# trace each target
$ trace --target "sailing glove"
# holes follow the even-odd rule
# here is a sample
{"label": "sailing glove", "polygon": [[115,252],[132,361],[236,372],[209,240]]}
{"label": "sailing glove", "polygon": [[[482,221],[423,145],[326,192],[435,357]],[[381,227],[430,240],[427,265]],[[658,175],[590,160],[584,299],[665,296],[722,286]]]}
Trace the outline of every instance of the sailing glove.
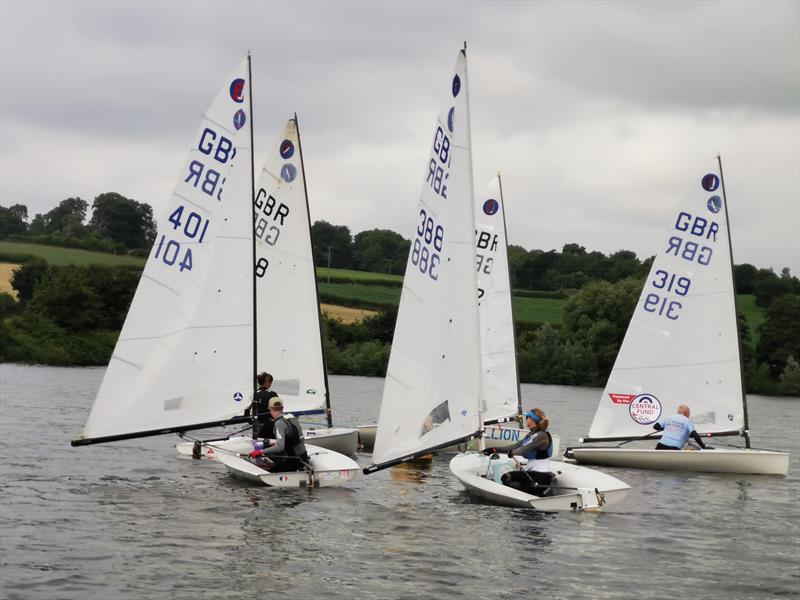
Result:
{"label": "sailing glove", "polygon": [[263,455],[263,451],[261,450],[254,450],[250,452],[249,455],[251,458],[255,458],[259,457]]}
{"label": "sailing glove", "polygon": [[488,456],[497,452],[497,449],[495,448],[487,448],[483,450],[483,454]]}

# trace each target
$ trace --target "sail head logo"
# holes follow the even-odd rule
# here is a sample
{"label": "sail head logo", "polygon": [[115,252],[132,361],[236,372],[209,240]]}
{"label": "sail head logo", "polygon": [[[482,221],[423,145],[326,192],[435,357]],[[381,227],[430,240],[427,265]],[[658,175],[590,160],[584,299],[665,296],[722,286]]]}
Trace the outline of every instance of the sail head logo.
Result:
{"label": "sail head logo", "polygon": [[499,202],[495,199],[487,199],[483,204],[483,211],[486,215],[491,216],[495,215],[499,209]]}
{"label": "sail head logo", "polygon": [[719,186],[720,180],[716,174],[710,173],[704,176],[701,181],[701,184],[704,190],[711,192],[716,191]]}
{"label": "sail head logo", "polygon": [[661,403],[654,395],[644,393],[637,396],[632,400],[629,406],[629,413],[632,419],[637,423],[643,425],[648,425],[654,423],[660,418],[662,410]]}
{"label": "sail head logo", "polygon": [[281,142],[279,150],[281,158],[288,159],[292,157],[294,153],[294,145],[291,140],[285,139]]}
{"label": "sail head logo", "polygon": [[229,90],[231,98],[234,102],[241,103],[244,101],[244,96],[245,80],[242,78],[237,78],[231,82]]}
{"label": "sail head logo", "polygon": [[452,83],[452,94],[454,98],[458,96],[461,88],[461,82],[460,78],[457,73],[453,78]]}
{"label": "sail head logo", "polygon": [[447,118],[447,123],[448,129],[451,134],[454,132],[454,114],[455,108],[451,107],[449,110]]}
{"label": "sail head logo", "polygon": [[239,109],[234,115],[233,119],[233,123],[234,127],[237,131],[241,129],[245,124],[246,122],[246,114],[243,109]]}
{"label": "sail head logo", "polygon": [[709,198],[707,202],[707,207],[709,211],[715,214],[720,212],[722,205],[722,201],[719,195],[714,195]]}
{"label": "sail head logo", "polygon": [[280,172],[281,178],[288,183],[290,183],[295,180],[297,173],[296,167],[293,164],[290,163],[283,165]]}

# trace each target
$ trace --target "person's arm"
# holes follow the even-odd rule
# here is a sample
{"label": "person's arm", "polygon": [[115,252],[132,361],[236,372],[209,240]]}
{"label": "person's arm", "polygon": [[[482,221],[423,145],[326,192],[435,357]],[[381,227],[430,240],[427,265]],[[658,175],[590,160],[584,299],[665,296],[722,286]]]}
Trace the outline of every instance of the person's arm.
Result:
{"label": "person's arm", "polygon": [[714,449],[710,446],[706,445],[698,433],[693,429],[691,433],[690,432],[690,437],[703,449]]}
{"label": "person's arm", "polygon": [[522,442],[508,451],[509,456],[522,456],[534,450],[545,449],[548,442],[547,435],[542,432],[538,432],[526,440],[528,442],[523,444]]}
{"label": "person's arm", "polygon": [[262,454],[285,454],[285,441],[287,433],[286,428],[287,428],[287,424],[285,420],[279,420],[275,425],[275,436],[276,444],[264,449]]}

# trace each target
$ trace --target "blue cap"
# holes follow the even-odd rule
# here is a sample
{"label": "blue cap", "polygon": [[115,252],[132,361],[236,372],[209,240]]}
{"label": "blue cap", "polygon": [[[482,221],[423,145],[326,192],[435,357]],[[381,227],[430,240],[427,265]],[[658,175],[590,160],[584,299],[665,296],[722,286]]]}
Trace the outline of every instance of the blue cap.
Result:
{"label": "blue cap", "polygon": [[536,414],[535,412],[531,411],[527,411],[523,416],[531,418],[534,422],[538,423],[541,421],[541,417]]}

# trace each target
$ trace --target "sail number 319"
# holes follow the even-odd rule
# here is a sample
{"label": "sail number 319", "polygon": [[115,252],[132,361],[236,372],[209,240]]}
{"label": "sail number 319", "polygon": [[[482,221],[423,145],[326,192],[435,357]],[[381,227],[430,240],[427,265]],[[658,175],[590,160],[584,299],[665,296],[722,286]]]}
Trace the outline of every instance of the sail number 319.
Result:
{"label": "sail number 319", "polygon": [[[682,307],[682,303],[665,296],[662,296],[657,293],[648,293],[644,300],[643,306],[644,310],[667,318],[671,320],[677,320],[680,315],[680,311]],[[679,277],[664,270],[659,269],[654,272],[654,279],[650,282],[654,287],[665,292],[671,292],[679,296],[686,296],[691,286],[691,280],[687,277]]]}

